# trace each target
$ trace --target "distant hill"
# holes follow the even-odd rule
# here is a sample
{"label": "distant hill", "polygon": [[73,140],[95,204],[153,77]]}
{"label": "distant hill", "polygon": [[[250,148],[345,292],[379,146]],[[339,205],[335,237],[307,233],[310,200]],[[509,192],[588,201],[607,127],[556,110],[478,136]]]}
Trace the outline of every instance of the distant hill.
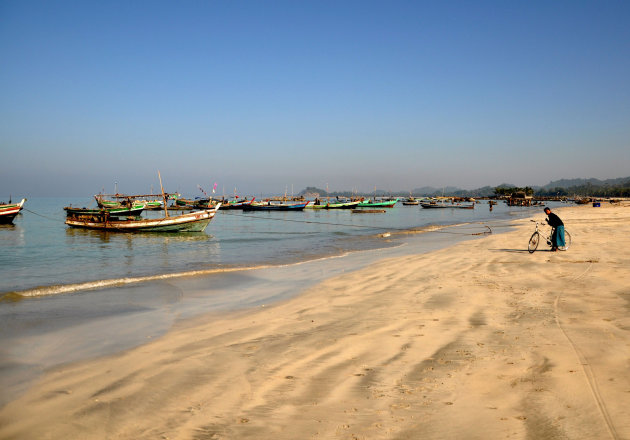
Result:
{"label": "distant hill", "polygon": [[568,188],[581,186],[586,185],[598,186],[611,185],[618,185],[623,184],[630,180],[630,177],[623,178],[617,178],[613,179],[601,180],[594,178],[588,178],[564,179],[553,181],[542,187],[546,189],[553,188]]}
{"label": "distant hill", "polygon": [[456,187],[449,186],[442,188],[428,187],[416,188],[411,191],[415,195],[431,196],[436,195],[449,195],[454,192],[462,191],[461,189]]}
{"label": "distant hill", "polygon": [[630,197],[630,177],[621,178],[602,180],[593,178],[587,179],[562,179],[557,181],[553,181],[536,191],[536,194],[541,195],[581,196],[610,197]]}

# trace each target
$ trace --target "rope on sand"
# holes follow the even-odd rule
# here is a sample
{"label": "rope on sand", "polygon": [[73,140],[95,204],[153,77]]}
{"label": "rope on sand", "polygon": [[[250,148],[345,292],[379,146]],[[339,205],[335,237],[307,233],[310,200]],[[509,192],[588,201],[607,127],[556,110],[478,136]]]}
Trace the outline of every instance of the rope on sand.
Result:
{"label": "rope on sand", "polygon": [[[598,387],[595,375],[590,365],[585,357],[562,326],[559,319],[559,312],[558,305],[561,294],[558,294],[554,302],[555,321],[558,326],[570,344],[577,356],[590,387],[593,396],[597,404],[599,410],[606,423],[611,438],[615,440],[619,440],[619,437],[614,426],[612,419],[607,409]],[[588,266],[583,273],[573,279],[572,281],[576,281],[581,278],[591,269],[594,262],[590,261]]]}

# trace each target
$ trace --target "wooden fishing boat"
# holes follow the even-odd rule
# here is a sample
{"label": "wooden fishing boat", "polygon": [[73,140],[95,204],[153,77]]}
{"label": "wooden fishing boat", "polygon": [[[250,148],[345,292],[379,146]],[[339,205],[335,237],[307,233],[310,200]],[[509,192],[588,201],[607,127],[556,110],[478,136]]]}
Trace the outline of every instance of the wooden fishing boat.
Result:
{"label": "wooden fishing boat", "polygon": [[352,209],[351,212],[354,213],[362,213],[360,214],[369,213],[386,213],[386,210],[384,209]]}
{"label": "wooden fishing boat", "polygon": [[99,208],[111,209],[126,208],[137,208],[142,207],[144,210],[144,204],[135,201],[135,196],[119,195],[108,195],[98,194],[93,196],[96,201]]}
{"label": "wooden fishing boat", "polygon": [[398,202],[398,198],[396,198],[396,199],[384,201],[380,201],[380,202],[373,200],[375,201],[369,200],[360,202],[357,206],[359,208],[369,207],[390,208],[394,207],[394,205]]}
{"label": "wooden fishing boat", "polygon": [[[129,216],[125,218],[112,216],[106,208],[95,215],[79,214],[68,216],[65,223],[72,227],[121,232],[203,232],[218,210],[221,204],[218,204],[211,209],[206,209],[175,216],[169,216],[166,202],[169,195],[164,192],[161,176],[158,169],[164,209],[164,218],[145,218],[134,216]],[[124,197],[130,206],[131,196]]]}
{"label": "wooden fishing boat", "polygon": [[447,208],[464,209],[474,209],[474,204],[469,205],[465,205],[450,203],[444,203],[431,202],[427,203],[421,203],[422,208],[431,209]]}
{"label": "wooden fishing boat", "polygon": [[348,202],[337,202],[329,203],[331,202],[321,203],[317,203],[317,201],[314,203],[310,203],[305,207],[308,209],[351,209],[355,208],[359,205],[360,201]]}
{"label": "wooden fishing boat", "polygon": [[220,204],[211,209],[200,211],[196,211],[175,216],[169,216],[166,210],[165,217],[152,219],[147,219],[131,216],[124,219],[117,217],[112,217],[107,210],[95,215],[77,215],[69,216],[64,223],[72,227],[121,232],[200,232],[204,231],[220,207]]}
{"label": "wooden fishing boat", "polygon": [[143,204],[137,205],[134,204],[134,206],[130,208],[125,207],[119,208],[99,208],[93,209],[82,207],[84,208],[80,208],[69,206],[63,208],[68,216],[88,216],[99,215],[106,211],[110,217],[139,216],[145,208]]}
{"label": "wooden fishing boat", "polygon": [[195,198],[194,200],[182,198],[178,198],[175,202],[176,205],[180,207],[194,209],[206,209],[211,208],[217,205],[219,203],[215,200],[210,198]]}
{"label": "wooden fishing boat", "polygon": [[402,201],[402,204],[406,206],[414,205],[419,205],[419,201],[412,197],[410,197]]}
{"label": "wooden fishing boat", "polygon": [[12,224],[14,219],[17,215],[23,208],[23,206],[26,200],[24,197],[18,204],[12,204],[10,200],[8,204],[0,204],[0,224]]}
{"label": "wooden fishing boat", "polygon": [[250,200],[244,200],[238,201],[236,200],[228,202],[222,202],[221,205],[220,209],[224,210],[237,209],[243,209],[247,206],[252,204],[254,202],[255,198],[255,197]]}
{"label": "wooden fishing boat", "polygon": [[159,200],[150,200],[140,199],[142,200],[137,200],[137,202],[143,204],[145,210],[158,210],[163,209],[163,202]]}
{"label": "wooden fishing boat", "polygon": [[303,210],[310,202],[308,201],[296,203],[271,203],[271,201],[266,202],[258,202],[252,203],[243,207],[243,210],[270,211],[299,211]]}
{"label": "wooden fishing boat", "polygon": [[[99,207],[108,209],[117,208],[130,208],[128,207],[139,208],[141,207],[145,210],[153,210],[162,209],[165,201],[156,199],[156,194],[140,195],[110,194],[96,194],[94,197]],[[166,199],[178,199],[179,195],[178,193],[164,194]]]}

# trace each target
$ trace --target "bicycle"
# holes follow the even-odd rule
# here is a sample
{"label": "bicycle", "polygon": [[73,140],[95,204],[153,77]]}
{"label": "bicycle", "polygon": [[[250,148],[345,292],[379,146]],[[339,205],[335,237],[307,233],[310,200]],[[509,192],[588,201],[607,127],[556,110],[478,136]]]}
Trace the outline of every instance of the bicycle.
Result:
{"label": "bicycle", "polygon": [[[540,222],[536,222],[536,227],[535,231],[530,238],[528,245],[528,249],[529,253],[533,253],[537,248],[542,236],[545,240],[548,246],[552,246],[551,237],[553,234],[553,227],[551,231],[548,236],[541,235],[545,232],[541,230],[540,231],[538,226]],[[565,246],[558,247],[558,250],[565,251],[570,247],[571,243],[571,236],[565,228],[564,234],[565,242]]]}

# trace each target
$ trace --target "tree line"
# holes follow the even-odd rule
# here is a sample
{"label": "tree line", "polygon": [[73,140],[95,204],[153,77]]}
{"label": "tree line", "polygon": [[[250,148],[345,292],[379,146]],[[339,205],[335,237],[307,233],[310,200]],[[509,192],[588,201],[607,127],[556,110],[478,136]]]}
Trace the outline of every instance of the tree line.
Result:
{"label": "tree line", "polygon": [[570,196],[593,197],[630,197],[630,178],[628,180],[619,184],[609,185],[611,184],[598,185],[594,185],[590,183],[564,188],[559,187],[553,188],[542,188],[536,192],[536,195],[547,196]]}
{"label": "tree line", "polygon": [[519,187],[495,187],[495,194],[497,197],[510,195],[517,192],[524,192],[527,196],[562,197],[571,197],[575,196],[584,197],[630,197],[630,178],[628,180],[619,184],[610,184],[596,185],[589,183],[567,187],[545,187],[534,189],[528,186],[523,188]]}

